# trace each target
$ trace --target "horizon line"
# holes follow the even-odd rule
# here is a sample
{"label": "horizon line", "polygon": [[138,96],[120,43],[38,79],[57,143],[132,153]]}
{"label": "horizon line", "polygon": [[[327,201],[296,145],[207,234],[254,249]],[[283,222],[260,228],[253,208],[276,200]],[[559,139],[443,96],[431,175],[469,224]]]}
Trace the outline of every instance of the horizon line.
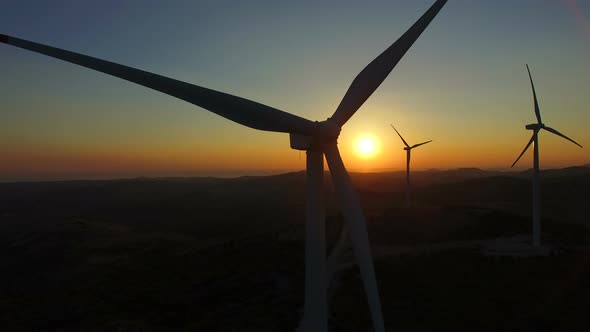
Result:
{"label": "horizon line", "polygon": [[[205,178],[232,179],[246,177],[256,177],[273,176],[294,173],[304,172],[306,169],[285,169],[283,170],[214,170],[160,173],[162,174],[155,173],[150,175],[144,174],[139,174],[135,175],[131,174],[91,175],[42,175],[25,177],[15,176],[14,178],[0,179],[0,184],[61,182],[108,181],[147,179],[162,179]],[[532,170],[532,167],[526,168],[513,169],[509,167],[501,168],[459,167],[451,167],[447,168],[420,168],[412,171],[417,172],[467,170],[477,170],[487,172],[518,173],[526,172]],[[368,174],[405,172],[405,169],[385,168],[376,168],[372,169],[351,169],[348,173],[364,174]],[[587,164],[545,168],[544,171],[566,169],[579,167],[590,168],[590,163]],[[324,171],[329,174],[329,169]]]}

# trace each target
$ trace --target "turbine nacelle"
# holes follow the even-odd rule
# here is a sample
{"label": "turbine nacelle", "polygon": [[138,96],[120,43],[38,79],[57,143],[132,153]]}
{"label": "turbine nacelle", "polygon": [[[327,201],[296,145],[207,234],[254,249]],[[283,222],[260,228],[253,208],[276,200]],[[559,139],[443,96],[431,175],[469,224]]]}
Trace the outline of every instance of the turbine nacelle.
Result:
{"label": "turbine nacelle", "polygon": [[317,135],[312,136],[293,133],[290,133],[290,146],[292,149],[305,151],[312,150],[322,150],[327,144],[332,143],[337,140],[341,131],[341,127],[336,122],[330,118],[321,122],[315,122],[315,126],[314,131]]}
{"label": "turbine nacelle", "polygon": [[544,128],[545,126],[544,124],[540,123],[535,123],[533,124],[524,125],[527,130],[539,130]]}

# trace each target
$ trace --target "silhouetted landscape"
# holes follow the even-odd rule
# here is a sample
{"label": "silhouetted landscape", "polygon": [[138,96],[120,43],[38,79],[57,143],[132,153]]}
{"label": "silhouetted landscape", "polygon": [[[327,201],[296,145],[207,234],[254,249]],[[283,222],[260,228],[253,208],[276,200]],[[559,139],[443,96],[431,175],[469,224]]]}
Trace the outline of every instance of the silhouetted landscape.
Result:
{"label": "silhouetted landscape", "polygon": [[[297,172],[271,176],[229,178],[146,178],[94,181],[0,183],[0,256],[3,267],[0,276],[0,326],[6,331],[293,331],[300,321],[304,290],[304,227],[305,172]],[[430,331],[437,329],[460,331],[585,331],[590,321],[586,313],[590,302],[590,220],[586,211],[590,190],[590,166],[584,166],[542,171],[542,240],[553,248],[549,256],[523,257],[486,255],[482,249],[486,242],[507,238],[529,238],[531,230],[531,172],[505,172],[470,169],[417,171],[412,174],[414,207],[403,207],[405,172],[371,173],[352,173],[368,222],[386,326],[391,331]],[[371,321],[358,269],[352,266],[339,273],[331,305],[330,330],[335,331],[364,331]],[[326,177],[327,233],[329,246],[334,244],[342,226],[329,177]]]}

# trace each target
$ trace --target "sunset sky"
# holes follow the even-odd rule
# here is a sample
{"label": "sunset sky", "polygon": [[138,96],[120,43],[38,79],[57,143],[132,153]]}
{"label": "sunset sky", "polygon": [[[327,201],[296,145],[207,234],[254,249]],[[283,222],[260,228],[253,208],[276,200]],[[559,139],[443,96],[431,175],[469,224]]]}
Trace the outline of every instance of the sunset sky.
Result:
{"label": "sunset sky", "polygon": [[[584,149],[546,132],[540,134],[541,168],[570,166],[590,163],[590,79],[590,1],[558,0],[450,0],[382,85],[343,128],[339,144],[346,166],[352,171],[400,170],[406,166],[402,143],[390,126],[391,122],[410,144],[434,140],[411,154],[415,169],[469,167],[508,169],[531,136],[524,126],[535,121],[530,87],[525,65],[530,64],[544,122],[584,145]],[[0,15],[0,33],[79,52],[247,98],[313,120],[324,120],[332,114],[355,76],[431,6],[434,0],[343,1],[168,1],[134,0],[75,1],[5,0]],[[143,176],[251,174],[305,169],[305,154],[289,148],[288,134],[254,131],[173,97],[97,72],[0,43],[0,181]],[[367,136],[372,137],[378,151],[366,158],[358,155],[357,142]],[[532,167],[532,150],[518,163],[519,170]]]}

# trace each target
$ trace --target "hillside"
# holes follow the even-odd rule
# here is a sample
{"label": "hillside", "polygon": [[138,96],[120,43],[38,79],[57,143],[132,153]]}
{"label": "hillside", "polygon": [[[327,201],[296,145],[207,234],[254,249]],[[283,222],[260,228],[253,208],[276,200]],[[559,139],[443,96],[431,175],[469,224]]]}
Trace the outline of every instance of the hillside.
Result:
{"label": "hillside", "polygon": [[[297,172],[272,176],[225,179],[209,178],[171,178],[0,184],[0,260],[4,263],[0,281],[0,324],[6,331],[293,331],[298,323],[303,302],[304,254],[303,208],[304,204],[305,172]],[[527,259],[482,257],[475,242],[486,239],[527,234],[530,229],[530,182],[525,172],[505,173],[472,169],[416,172],[415,208],[403,208],[403,173],[352,173],[368,220],[370,237],[375,250],[376,266],[388,330],[425,331],[442,328],[457,331],[539,330],[576,331],[590,323],[585,310],[590,304],[589,230],[584,205],[590,194],[590,172],[579,168],[548,171],[543,180],[543,240],[560,247],[560,255]],[[357,269],[352,268],[341,273],[332,306],[331,331],[366,331],[368,313]],[[342,225],[328,176],[326,182],[328,244],[333,245]]]}

